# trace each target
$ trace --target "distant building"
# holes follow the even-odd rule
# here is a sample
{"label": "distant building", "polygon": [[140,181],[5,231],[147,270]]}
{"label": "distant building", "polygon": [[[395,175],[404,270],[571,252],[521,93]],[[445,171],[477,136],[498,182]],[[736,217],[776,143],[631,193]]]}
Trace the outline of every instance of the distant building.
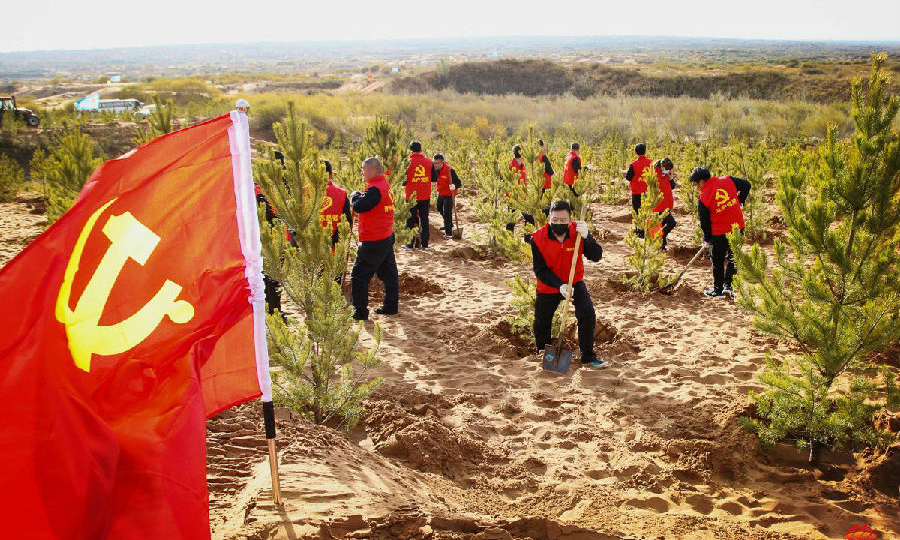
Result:
{"label": "distant building", "polygon": [[100,92],[95,92],[79,100],[75,101],[74,106],[77,111],[86,111],[99,112],[103,111],[116,112],[136,111],[144,104],[140,100],[134,99],[100,99]]}

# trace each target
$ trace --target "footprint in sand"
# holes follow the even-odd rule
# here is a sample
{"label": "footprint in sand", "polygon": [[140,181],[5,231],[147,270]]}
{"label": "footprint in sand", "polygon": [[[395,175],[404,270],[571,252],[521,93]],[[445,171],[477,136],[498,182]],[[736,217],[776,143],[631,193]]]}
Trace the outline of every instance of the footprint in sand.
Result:
{"label": "footprint in sand", "polygon": [[667,512],[671,507],[671,503],[667,500],[661,497],[651,497],[646,499],[639,499],[637,498],[626,500],[623,504],[634,508],[651,511],[659,513]]}

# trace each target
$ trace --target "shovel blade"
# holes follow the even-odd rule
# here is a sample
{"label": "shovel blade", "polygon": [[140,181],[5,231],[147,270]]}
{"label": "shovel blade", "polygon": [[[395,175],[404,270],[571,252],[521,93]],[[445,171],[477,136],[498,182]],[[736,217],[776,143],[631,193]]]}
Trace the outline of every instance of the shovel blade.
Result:
{"label": "shovel blade", "polygon": [[563,349],[557,354],[557,348],[549,345],[545,347],[543,355],[542,364],[543,369],[551,371],[555,371],[561,373],[567,373],[572,360],[573,351],[569,350]]}
{"label": "shovel blade", "polygon": [[456,228],[458,229],[453,230],[452,233],[452,238],[456,240],[458,240],[462,238],[462,229]]}

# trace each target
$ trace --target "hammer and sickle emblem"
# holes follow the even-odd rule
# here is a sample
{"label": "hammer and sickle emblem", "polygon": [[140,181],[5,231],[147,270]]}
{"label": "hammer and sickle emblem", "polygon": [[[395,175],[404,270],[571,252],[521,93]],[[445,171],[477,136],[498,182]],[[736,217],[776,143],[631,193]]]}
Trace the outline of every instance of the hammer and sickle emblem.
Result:
{"label": "hammer and sickle emblem", "polygon": [[418,181],[424,181],[425,175],[425,167],[422,165],[418,165],[415,170],[415,174],[414,176],[419,179],[421,179]]}
{"label": "hammer and sickle emblem", "polygon": [[332,205],[333,201],[332,197],[325,195],[322,201],[320,209],[320,212],[324,212],[329,209]]}
{"label": "hammer and sickle emblem", "polygon": [[718,205],[718,206],[722,206],[728,203],[730,197],[725,189],[718,189],[715,193],[715,199]]}
{"label": "hammer and sickle emblem", "polygon": [[131,259],[143,266],[160,241],[160,237],[140,222],[129,212],[111,216],[102,230],[111,243],[91,277],[74,309],[70,309],[69,304],[73,280],[79,268],[84,247],[99,217],[117,199],[113,199],[94,212],[87,221],[76,242],[66,268],[63,282],[58,295],[55,312],[56,319],[65,326],[70,351],[77,367],[89,373],[92,355],[115,355],[128,351],[142,342],[152,333],[166,316],[175,323],[184,324],[194,317],[194,307],[185,300],[175,300],[183,288],[168,279],[150,300],[134,314],[122,321],[108,326],[100,326],[99,321],[114,284],[127,261]]}

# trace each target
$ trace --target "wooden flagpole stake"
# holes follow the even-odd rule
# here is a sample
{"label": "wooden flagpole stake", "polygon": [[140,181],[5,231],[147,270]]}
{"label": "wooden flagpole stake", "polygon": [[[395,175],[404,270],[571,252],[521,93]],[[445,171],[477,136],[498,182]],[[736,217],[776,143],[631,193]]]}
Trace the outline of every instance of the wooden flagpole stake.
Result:
{"label": "wooden flagpole stake", "polygon": [[277,453],[275,441],[276,435],[275,427],[274,406],[271,401],[262,401],[263,409],[264,423],[267,442],[271,477],[272,484],[273,498],[276,505],[281,505],[282,503],[278,470]]}
{"label": "wooden flagpole stake", "polygon": [[272,483],[273,496],[274,502],[277,506],[282,504],[279,478],[276,446],[274,437],[269,439],[267,439],[268,445],[268,450]]}

